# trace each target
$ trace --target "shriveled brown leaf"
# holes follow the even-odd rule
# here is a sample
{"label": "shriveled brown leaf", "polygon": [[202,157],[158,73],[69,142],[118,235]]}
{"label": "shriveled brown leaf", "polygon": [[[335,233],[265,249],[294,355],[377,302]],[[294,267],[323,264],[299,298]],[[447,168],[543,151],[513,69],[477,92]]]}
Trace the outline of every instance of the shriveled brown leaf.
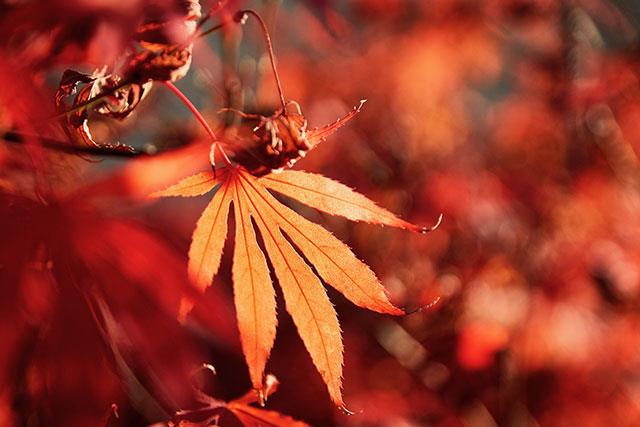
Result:
{"label": "shriveled brown leaf", "polygon": [[278,110],[270,117],[242,115],[249,118],[258,118],[260,123],[255,127],[252,141],[234,154],[234,159],[253,175],[261,176],[282,168],[292,166],[318,144],[343,126],[359,112],[364,102],[363,101],[344,116],[333,123],[319,128],[308,129],[308,123],[301,111],[298,103],[294,101],[289,101],[285,108]]}
{"label": "shriveled brown leaf", "polygon": [[[90,146],[110,147],[114,150],[132,151],[131,147],[121,144],[100,143],[94,140],[89,127],[90,111],[116,119],[123,119],[130,115],[145,96],[150,88],[150,83],[140,84],[135,83],[125,84],[118,75],[106,73],[106,70],[101,70],[89,75],[80,73],[73,70],[66,70],[61,79],[55,98],[56,108],[65,116],[60,120],[72,143],[77,141]],[[65,103],[65,99],[74,95],[73,101],[70,106]],[[78,91],[79,84],[85,85]],[[74,110],[68,114],[64,112]]]}

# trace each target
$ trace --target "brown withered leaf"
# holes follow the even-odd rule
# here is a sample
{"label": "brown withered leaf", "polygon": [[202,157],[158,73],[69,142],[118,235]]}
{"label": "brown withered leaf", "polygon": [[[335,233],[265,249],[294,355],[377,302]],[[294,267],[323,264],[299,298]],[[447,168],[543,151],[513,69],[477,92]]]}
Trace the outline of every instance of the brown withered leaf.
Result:
{"label": "brown withered leaf", "polygon": [[176,46],[168,47],[159,51],[152,51],[146,50],[132,55],[129,59],[129,64],[125,78],[131,81],[169,81],[174,82],[184,77],[187,73],[190,67],[192,59],[192,47],[190,45],[186,47]]}
{"label": "brown withered leaf", "polygon": [[[252,405],[260,401],[253,389],[242,396],[229,402],[218,400],[199,391],[199,400],[205,405],[199,409],[178,411],[169,423],[169,427],[193,427],[214,425],[224,427],[229,425],[251,427],[267,426],[280,427],[307,427],[307,424],[277,412],[258,408]],[[277,391],[279,383],[276,377],[270,374],[265,378],[265,398]],[[206,366],[210,370],[215,373],[212,367]]]}
{"label": "brown withered leaf", "polygon": [[[136,39],[143,49],[129,54],[125,61],[125,67],[118,72],[107,72],[106,66],[90,75],[67,69],[63,74],[55,98],[56,107],[60,113],[69,112],[62,121],[63,127],[73,142],[79,137],[80,141],[91,146],[105,146],[118,150],[133,150],[129,147],[121,144],[101,144],[94,140],[89,128],[89,113],[92,112],[112,118],[123,119],[129,116],[149,92],[153,81],[175,81],[184,77],[190,68],[192,58],[193,36],[202,11],[197,0],[178,1],[177,10],[167,10],[167,5],[158,4],[156,13],[148,11],[150,18],[137,30]],[[66,106],[64,99],[75,95],[71,104]],[[79,84],[85,85],[78,91]]]}
{"label": "brown withered leaf", "polygon": [[[89,128],[89,111],[93,111],[99,114],[118,119],[123,119],[130,115],[139,103],[146,95],[150,88],[150,83],[142,84],[124,84],[118,76],[108,73],[104,69],[97,71],[92,75],[83,74],[73,70],[66,70],[63,74],[57,91],[55,95],[55,103],[58,111],[63,112],[70,108],[77,110],[64,116],[61,120],[63,127],[72,141],[80,140],[84,144],[91,146],[106,146],[118,150],[132,150],[131,147],[121,144],[101,144],[94,140]],[[69,106],[65,103],[65,99],[74,95],[73,103]],[[79,84],[85,85],[78,91]],[[96,102],[91,102],[94,98]]]}
{"label": "brown withered leaf", "polygon": [[137,29],[133,39],[139,42],[144,49],[152,51],[158,51],[177,44],[188,44],[190,38],[195,32],[197,28],[197,22],[202,17],[200,1],[196,0],[176,0],[171,2],[161,1],[154,1],[149,4],[145,12],[146,18],[142,24]]}
{"label": "brown withered leaf", "polygon": [[170,81],[174,82],[184,77],[190,68],[192,59],[193,37],[197,28],[197,23],[201,16],[201,7],[198,0],[184,0],[177,3],[171,12],[172,18],[167,20],[167,11],[162,7],[158,7],[156,13],[149,11],[149,18],[137,29],[135,38],[144,50],[133,54],[129,57],[126,70],[123,74],[126,80],[137,82],[156,81]]}
{"label": "brown withered leaf", "polygon": [[[153,196],[197,196],[218,187],[214,197],[201,216],[193,235],[189,256],[189,274],[202,290],[210,285],[219,267],[226,235],[229,206],[233,204],[236,229],[233,263],[233,277],[236,309],[242,345],[254,389],[262,393],[264,369],[275,338],[276,323],[275,296],[270,281],[266,259],[267,255],[284,294],[286,306],[313,361],[327,386],[332,400],[343,409],[342,388],[343,345],[337,316],[322,284],[321,279],[342,293],[356,305],[381,313],[399,315],[404,313],[390,302],[384,288],[370,268],[356,257],[347,246],[322,227],[305,219],[279,202],[268,190],[274,190],[321,210],[353,220],[387,225],[422,232],[430,230],[407,223],[363,196],[343,185],[322,176],[299,171],[255,177],[241,166],[229,166],[217,172],[203,172],[185,179]],[[266,255],[256,243],[256,228],[264,243]],[[317,273],[306,263],[301,254],[313,265]]]}
{"label": "brown withered leaf", "polygon": [[348,113],[334,122],[323,127],[308,129],[308,123],[301,111],[298,103],[290,100],[285,107],[279,110],[269,117],[259,116],[241,113],[244,117],[259,120],[258,124],[254,129],[251,143],[234,153],[233,159],[243,166],[254,176],[260,176],[285,167],[290,167],[319,143],[323,141],[354,117],[361,109],[366,100],[361,100],[359,105],[355,107]]}

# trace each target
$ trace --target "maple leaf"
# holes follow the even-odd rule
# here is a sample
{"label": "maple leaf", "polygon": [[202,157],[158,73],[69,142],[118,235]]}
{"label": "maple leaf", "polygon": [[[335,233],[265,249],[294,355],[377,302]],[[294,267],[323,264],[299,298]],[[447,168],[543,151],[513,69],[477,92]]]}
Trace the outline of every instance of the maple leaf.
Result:
{"label": "maple leaf", "polygon": [[[419,227],[404,221],[348,187],[320,175],[299,171],[289,171],[257,178],[240,166],[229,166],[216,173],[204,172],[193,175],[162,191],[156,192],[152,196],[197,196],[217,188],[213,198],[197,222],[189,252],[189,275],[203,289],[210,285],[219,268],[227,229],[227,217],[232,203],[236,227],[232,273],[236,311],[243,351],[247,362],[253,387],[262,395],[265,366],[274,342],[277,322],[275,296],[266,260],[268,256],[283,293],[287,309],[295,324],[306,348],[326,384],[332,400],[343,409],[342,386],[343,344],[337,316],[320,279],[336,289],[356,305],[381,313],[399,315],[405,313],[390,302],[384,288],[370,268],[356,257],[347,246],[322,227],[302,217],[278,201],[268,190],[275,191],[331,214],[344,216],[349,219],[425,232],[431,230]],[[256,228],[262,238],[266,255],[257,243]],[[315,273],[301,254],[315,267]]]}

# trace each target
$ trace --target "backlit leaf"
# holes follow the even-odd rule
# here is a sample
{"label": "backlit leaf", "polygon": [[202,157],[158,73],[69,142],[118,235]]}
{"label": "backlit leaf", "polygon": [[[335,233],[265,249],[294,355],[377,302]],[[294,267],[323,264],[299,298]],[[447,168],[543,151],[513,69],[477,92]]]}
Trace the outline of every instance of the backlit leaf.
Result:
{"label": "backlit leaf", "polygon": [[[358,259],[347,246],[322,227],[307,220],[280,203],[264,189],[260,194],[260,202],[264,205],[263,209],[272,209],[277,216],[278,224],[287,234],[314,266],[322,278],[352,302],[358,306],[382,313],[400,315],[405,313],[391,304],[388,299],[384,288],[370,268]],[[318,176],[299,171],[296,175],[304,180],[305,175]],[[302,195],[307,188],[297,193]],[[266,182],[264,177],[260,182]]]}
{"label": "backlit leaf", "polygon": [[[266,364],[275,338],[276,326],[275,294],[270,278],[265,255],[258,244],[254,222],[263,240],[265,249],[283,293],[287,309],[312,360],[322,377],[334,402],[344,410],[342,395],[343,343],[336,313],[321,282],[321,277],[356,305],[382,313],[398,315],[405,313],[390,302],[384,288],[369,267],[358,259],[347,246],[322,227],[307,220],[280,203],[267,189],[293,197],[309,205],[350,219],[405,228],[417,231],[422,229],[402,220],[346,186],[321,176],[304,172],[289,172],[257,178],[242,167],[228,167],[215,178],[211,172],[196,174],[153,196],[192,196],[202,194],[220,182],[220,187],[198,221],[189,253],[189,273],[202,289],[209,285],[218,270],[227,230],[227,219],[230,203],[233,202],[235,223],[235,246],[233,260],[234,299],[243,350],[248,365],[253,388],[263,397],[264,390],[263,379]],[[251,407],[239,418],[253,416]]]}
{"label": "backlit leaf", "polygon": [[218,178],[214,177],[213,172],[201,172],[183,179],[177,183],[163,190],[152,193],[150,197],[168,197],[173,196],[190,197],[202,195],[210,191],[220,182],[221,172],[218,173]]}
{"label": "backlit leaf", "polygon": [[338,182],[332,180],[321,175],[300,171],[287,170],[277,174],[271,174],[261,178],[261,183],[268,188],[295,199],[314,208],[333,215],[339,215],[351,220],[391,226],[419,232],[429,231],[429,229],[406,222],[387,210],[380,207],[363,195]]}
{"label": "backlit leaf", "polygon": [[272,284],[264,254],[257,244],[256,237],[251,221],[249,207],[250,203],[243,192],[237,188],[240,184],[234,179],[233,187],[234,195],[234,213],[236,228],[232,274],[233,274],[234,297],[243,351],[246,358],[253,387],[262,393],[264,369],[275,338],[277,321],[276,312],[275,292]]}
{"label": "backlit leaf", "polygon": [[192,280],[203,290],[211,284],[213,278],[219,269],[222,252],[227,233],[227,216],[232,195],[232,193],[227,180],[221,187],[204,211],[198,221],[192,237],[192,242],[189,251],[189,259],[188,272]]}
{"label": "backlit leaf", "polygon": [[255,201],[260,198],[255,186],[257,181],[247,173],[239,172],[240,178],[243,183],[240,187],[256,211],[256,222],[264,240],[266,248],[283,292],[287,308],[314,363],[326,383],[333,402],[342,407],[341,382],[343,358],[343,348],[341,334],[336,313],[319,279],[283,236],[274,220],[272,212],[263,211]]}

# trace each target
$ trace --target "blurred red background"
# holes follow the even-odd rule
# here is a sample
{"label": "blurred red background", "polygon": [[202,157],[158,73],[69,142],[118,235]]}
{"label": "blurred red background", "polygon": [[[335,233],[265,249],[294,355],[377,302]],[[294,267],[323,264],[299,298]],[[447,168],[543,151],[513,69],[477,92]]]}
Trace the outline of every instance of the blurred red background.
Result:
{"label": "blurred red background", "polygon": [[[312,127],[329,123],[366,97],[361,114],[294,166],[339,180],[411,222],[428,225],[443,212],[443,225],[426,236],[363,224],[355,224],[291,203],[300,213],[330,229],[378,274],[395,304],[413,310],[440,298],[435,306],[398,319],[360,310],[331,289],[345,337],[345,400],[356,415],[344,416],[330,401],[321,380],[280,301],[278,337],[267,368],[282,384],[267,406],[313,425],[380,426],[606,425],[631,426],[640,424],[640,174],[639,6],[633,2],[598,0],[461,0],[229,1],[211,17],[213,24],[248,6],[260,12],[270,27],[286,96],[299,102]],[[206,167],[208,149],[198,125],[160,84],[125,121],[97,118],[90,127],[96,141],[121,141],[139,148],[161,150],[186,145],[150,159],[104,159],[38,149],[38,141],[0,144],[0,317],[0,369],[0,425],[143,425],[164,420],[169,413],[189,405],[192,381],[212,396],[228,401],[251,387],[235,324],[231,286],[231,249],[227,243],[221,272],[183,325],[173,317],[181,295],[191,293],[186,276],[186,256],[193,227],[206,199],[147,201],[147,193]],[[60,138],[59,127],[42,120],[53,112],[55,87],[66,67],[87,72],[118,60],[147,10],[148,0],[30,0],[1,3],[0,130]],[[195,43],[191,70],[178,84],[219,131],[237,127],[237,116],[215,113],[226,106],[269,115],[279,103],[261,32],[250,23],[226,27]],[[190,369],[203,361],[214,365],[218,375],[191,378]],[[87,288],[99,296],[90,304],[85,297]],[[53,202],[74,192],[70,202]],[[217,4],[202,1],[204,12]]]}

